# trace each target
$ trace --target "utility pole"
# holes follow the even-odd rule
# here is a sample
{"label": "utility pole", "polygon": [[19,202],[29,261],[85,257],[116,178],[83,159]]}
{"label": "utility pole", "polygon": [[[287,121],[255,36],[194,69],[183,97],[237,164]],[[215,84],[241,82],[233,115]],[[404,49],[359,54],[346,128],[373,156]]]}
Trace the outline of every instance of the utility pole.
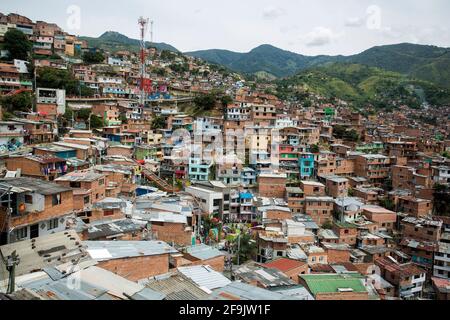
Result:
{"label": "utility pole", "polygon": [[0,250],[0,252],[2,260],[5,265],[7,270],[9,273],[8,285],[7,290],[7,294],[12,294],[15,290],[15,269],[16,267],[20,262],[19,256],[18,256],[16,251],[13,251],[11,255],[6,258],[5,259],[3,255]]}
{"label": "utility pole", "polygon": [[34,66],[33,78],[34,82],[34,87],[33,85],[34,90],[33,95],[33,101],[32,110],[33,112],[37,111],[37,74],[36,72],[37,68],[38,67]]}
{"label": "utility pole", "polygon": [[[15,268],[20,262],[20,260],[16,252],[17,251],[13,251],[11,255],[5,258],[3,254],[0,249],[0,256],[3,264],[5,265],[6,269],[9,273],[9,279],[8,283],[7,292],[9,295],[15,291]],[[7,190],[0,196],[1,199],[6,194],[8,195],[6,216],[4,226],[7,225],[7,244],[10,240],[10,223],[12,210],[11,205],[11,193],[12,187],[7,186]]]}
{"label": "utility pole", "polygon": [[238,243],[237,258],[237,265],[240,266],[240,247],[241,239],[241,235],[239,232],[238,239]]}

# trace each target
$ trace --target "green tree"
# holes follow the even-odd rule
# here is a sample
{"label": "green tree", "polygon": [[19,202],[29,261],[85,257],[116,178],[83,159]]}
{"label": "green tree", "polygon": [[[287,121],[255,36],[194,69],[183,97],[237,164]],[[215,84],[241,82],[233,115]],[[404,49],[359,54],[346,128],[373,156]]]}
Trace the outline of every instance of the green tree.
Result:
{"label": "green tree", "polygon": [[90,118],[90,125],[91,129],[98,129],[104,127],[104,121],[99,117],[95,115],[92,115]]}
{"label": "green tree", "polygon": [[171,61],[175,59],[175,54],[173,52],[166,50],[162,50],[160,56],[161,60],[167,61]]}
{"label": "green tree", "polygon": [[4,40],[4,47],[9,53],[9,59],[13,59],[28,60],[32,47],[32,43],[30,42],[25,34],[19,30],[15,29],[10,29],[5,33]]}
{"label": "green tree", "polygon": [[167,75],[167,72],[165,68],[155,68],[153,72],[157,75],[163,77]]}
{"label": "green tree", "polygon": [[38,87],[58,89],[65,89],[68,95],[80,95],[80,85],[78,80],[76,80],[68,70],[60,70],[52,68],[45,67],[38,69],[37,75],[37,85]]}
{"label": "green tree", "polygon": [[310,108],[312,105],[312,103],[310,99],[306,99],[303,103],[303,106],[306,108]]}
{"label": "green tree", "polygon": [[6,110],[8,112],[13,113],[19,111],[30,111],[32,107],[32,97],[31,93],[27,92],[23,92],[21,93],[16,95],[1,97],[0,101],[2,105]]}
{"label": "green tree", "polygon": [[331,230],[333,227],[333,222],[328,220],[329,221],[327,221],[323,224],[321,228],[324,229],[326,229]]}
{"label": "green tree", "polygon": [[119,117],[119,118],[123,124],[129,123],[128,122],[128,120],[125,114],[123,113],[121,113]]}
{"label": "green tree", "polygon": [[232,97],[228,95],[225,95],[221,97],[220,100],[222,104],[225,108],[232,103],[233,103],[233,99]]}
{"label": "green tree", "polygon": [[161,116],[156,116],[152,121],[151,125],[152,129],[164,129],[166,127],[166,123],[165,118]]}
{"label": "green tree", "polygon": [[82,57],[84,62],[90,64],[98,64],[102,63],[105,59],[105,57],[103,53],[99,51],[93,52],[89,51],[89,52],[84,53]]}
{"label": "green tree", "polygon": [[310,148],[310,152],[313,153],[318,153],[320,152],[320,148],[319,146],[314,144],[315,145],[311,145]]}
{"label": "green tree", "polygon": [[212,110],[215,107],[217,99],[217,95],[213,92],[209,92],[211,93],[197,95],[194,99],[194,104],[199,108],[206,111]]}
{"label": "green tree", "polygon": [[88,121],[91,114],[91,110],[89,109],[82,109],[77,112],[76,113],[76,118],[84,121]]}

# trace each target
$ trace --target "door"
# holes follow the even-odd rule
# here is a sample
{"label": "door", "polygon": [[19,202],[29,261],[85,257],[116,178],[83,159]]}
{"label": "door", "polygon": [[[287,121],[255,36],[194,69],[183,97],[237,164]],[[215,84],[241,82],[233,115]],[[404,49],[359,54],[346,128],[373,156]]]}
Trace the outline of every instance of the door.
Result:
{"label": "door", "polygon": [[30,239],[33,239],[39,237],[39,224],[35,224],[35,225],[30,226]]}

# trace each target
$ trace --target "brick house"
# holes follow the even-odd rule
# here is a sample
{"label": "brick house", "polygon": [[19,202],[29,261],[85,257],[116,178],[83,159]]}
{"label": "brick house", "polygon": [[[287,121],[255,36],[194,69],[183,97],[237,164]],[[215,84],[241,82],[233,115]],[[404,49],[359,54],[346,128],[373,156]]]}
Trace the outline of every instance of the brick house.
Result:
{"label": "brick house", "polygon": [[357,240],[358,231],[356,225],[349,223],[339,222],[335,222],[333,225],[333,230],[338,237],[339,238],[338,243],[341,244],[347,244],[353,246],[356,244]]}
{"label": "brick house", "polygon": [[421,241],[426,241],[437,242],[441,239],[442,225],[443,224],[441,220],[435,220],[419,218],[409,217],[405,217],[400,223],[400,228],[403,234],[403,238],[408,238],[415,239]]}
{"label": "brick house", "polygon": [[318,225],[322,225],[327,222],[332,221],[333,215],[334,206],[334,202],[332,197],[305,197],[305,207],[304,212],[312,218]]}
{"label": "brick house", "polygon": [[264,174],[266,173],[258,175],[258,189],[259,195],[263,197],[284,198],[285,194],[287,178],[286,174]]}
{"label": "brick house", "polygon": [[381,276],[395,287],[396,296],[401,298],[408,299],[420,297],[422,296],[423,286],[426,279],[426,271],[412,263],[398,264],[386,258],[385,258],[375,260],[375,265],[379,267],[381,271]]}
{"label": "brick house", "polygon": [[377,186],[381,186],[384,182],[389,176],[390,162],[389,158],[382,155],[360,155],[355,157],[355,174],[358,176],[365,177],[371,183]]}
{"label": "brick house", "polygon": [[306,197],[311,196],[325,196],[326,192],[326,188],[324,184],[318,182],[312,181],[301,181],[300,183],[300,187],[303,191],[303,192]]}
{"label": "brick house", "polygon": [[364,277],[358,273],[350,273],[348,274],[320,274],[300,275],[299,280],[300,284],[306,287],[316,300],[369,300],[369,294],[363,283]]}
{"label": "brick house", "polygon": [[377,224],[379,230],[386,230],[391,231],[395,228],[397,220],[397,215],[395,212],[391,211],[379,206],[366,206],[362,208],[362,214],[369,220]]}
{"label": "brick house", "polygon": [[159,275],[169,273],[169,255],[179,252],[166,243],[161,241],[83,241],[91,258],[98,262],[97,266],[112,272],[129,280],[134,281],[145,279]]}
{"label": "brick house", "polygon": [[322,242],[321,245],[327,255],[327,260],[329,264],[336,263],[349,262],[350,260],[350,248],[351,248],[348,244],[342,243],[344,244],[336,244],[332,243]]}
{"label": "brick house", "polygon": [[308,274],[308,264],[304,262],[296,260],[285,258],[280,258],[270,262],[263,265],[264,267],[279,270],[292,280],[297,283],[299,282],[298,275],[303,274]]}
{"label": "brick house", "polygon": [[291,210],[292,213],[296,214],[303,213],[304,211],[304,194],[302,189],[300,188],[289,187],[287,188],[286,189],[286,200],[288,204],[288,206]]}
{"label": "brick house", "polygon": [[51,155],[47,155],[35,156],[30,155],[28,156],[11,156],[6,159],[6,167],[8,171],[16,171],[20,169],[21,175],[44,180],[51,181],[55,180],[58,177],[67,173],[68,167],[65,159],[58,158]]}
{"label": "brick house", "polygon": [[421,199],[410,196],[402,196],[398,198],[397,211],[405,213],[414,217],[419,218],[428,216],[432,214],[433,208],[432,201],[424,199]]}
{"label": "brick house", "polygon": [[329,177],[323,177],[326,181],[326,189],[327,195],[332,196],[330,197],[338,198],[347,197],[348,193],[349,185],[349,180],[345,178],[332,176],[327,176]]}
{"label": "brick house", "polygon": [[203,244],[198,244],[198,245],[186,247],[181,253],[180,255],[172,255],[172,260],[175,262],[172,262],[176,268],[183,266],[193,266],[208,265],[214,270],[218,272],[223,272],[225,265],[225,254],[222,252],[210,246]]}
{"label": "brick house", "polygon": [[[53,183],[26,177],[9,179],[0,179],[0,187],[4,193],[1,198],[2,202],[0,208],[0,225],[4,226],[0,243],[8,243],[15,242],[27,239],[33,239],[46,234],[50,234],[62,231],[66,229],[66,221],[72,215],[74,210],[73,195],[73,189]],[[11,209],[11,214],[10,219],[7,219],[6,214],[9,205]]]}
{"label": "brick house", "polygon": [[150,227],[151,232],[155,238],[168,243],[172,243],[176,244],[180,246],[186,246],[192,244],[193,231],[191,226],[189,226],[187,217],[185,215],[172,213],[168,212],[160,212],[158,213],[152,213],[145,217],[146,220],[149,221]]}
{"label": "brick house", "polygon": [[106,190],[105,180],[105,175],[89,170],[86,171],[77,171],[69,173],[55,180],[55,182],[62,186],[69,187],[74,189],[74,210],[81,211],[89,210],[93,204],[105,198]]}

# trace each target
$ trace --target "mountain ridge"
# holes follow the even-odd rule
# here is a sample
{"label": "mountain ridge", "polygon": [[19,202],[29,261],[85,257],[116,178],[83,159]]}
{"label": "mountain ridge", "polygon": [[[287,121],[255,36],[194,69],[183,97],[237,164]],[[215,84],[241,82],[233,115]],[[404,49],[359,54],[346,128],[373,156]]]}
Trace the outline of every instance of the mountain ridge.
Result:
{"label": "mountain ridge", "polygon": [[328,55],[308,56],[285,50],[266,44],[261,45],[245,53],[241,53],[225,50],[218,51],[214,49],[189,52],[183,54],[203,59],[212,63],[220,64],[234,71],[252,74],[260,72],[265,72],[280,78],[292,76],[305,69],[330,63],[337,63],[341,62],[362,64],[367,66],[380,68],[408,75],[419,79],[433,82],[444,87],[450,88],[450,52],[450,48],[445,48],[428,45],[421,45],[405,43],[390,45],[376,46],[354,55],[346,56],[340,55],[332,56]]}
{"label": "mountain ridge", "polygon": [[[78,38],[87,41],[89,46],[96,47],[100,48],[105,50],[114,52],[122,50],[130,50],[134,51],[139,50],[140,46],[140,40],[130,38],[127,36],[115,31],[107,31],[102,34],[98,38],[82,36]],[[147,47],[151,46],[155,47],[159,50],[166,50],[174,52],[181,52],[171,45],[163,42],[159,43],[153,43],[146,40],[146,45]]]}
{"label": "mountain ridge", "polygon": [[[356,54],[347,56],[341,55],[325,55],[309,56],[282,49],[266,43],[258,46],[247,52],[237,52],[225,49],[211,49],[186,52],[182,54],[202,59],[210,63],[221,65],[233,71],[248,74],[265,74],[275,78],[283,78],[293,76],[302,71],[307,69],[332,63],[355,63],[383,69],[404,74],[417,79],[434,83],[442,87],[450,88],[450,48],[427,45],[422,45],[407,43],[375,46]],[[140,41],[114,31],[107,31],[97,38],[89,37],[80,37],[80,39],[86,40],[90,46],[96,47],[113,52],[123,50],[130,50],[137,51],[140,47]],[[181,52],[173,46],[166,43],[154,43],[146,42],[146,46],[153,46],[160,50],[166,50],[179,53]]]}

